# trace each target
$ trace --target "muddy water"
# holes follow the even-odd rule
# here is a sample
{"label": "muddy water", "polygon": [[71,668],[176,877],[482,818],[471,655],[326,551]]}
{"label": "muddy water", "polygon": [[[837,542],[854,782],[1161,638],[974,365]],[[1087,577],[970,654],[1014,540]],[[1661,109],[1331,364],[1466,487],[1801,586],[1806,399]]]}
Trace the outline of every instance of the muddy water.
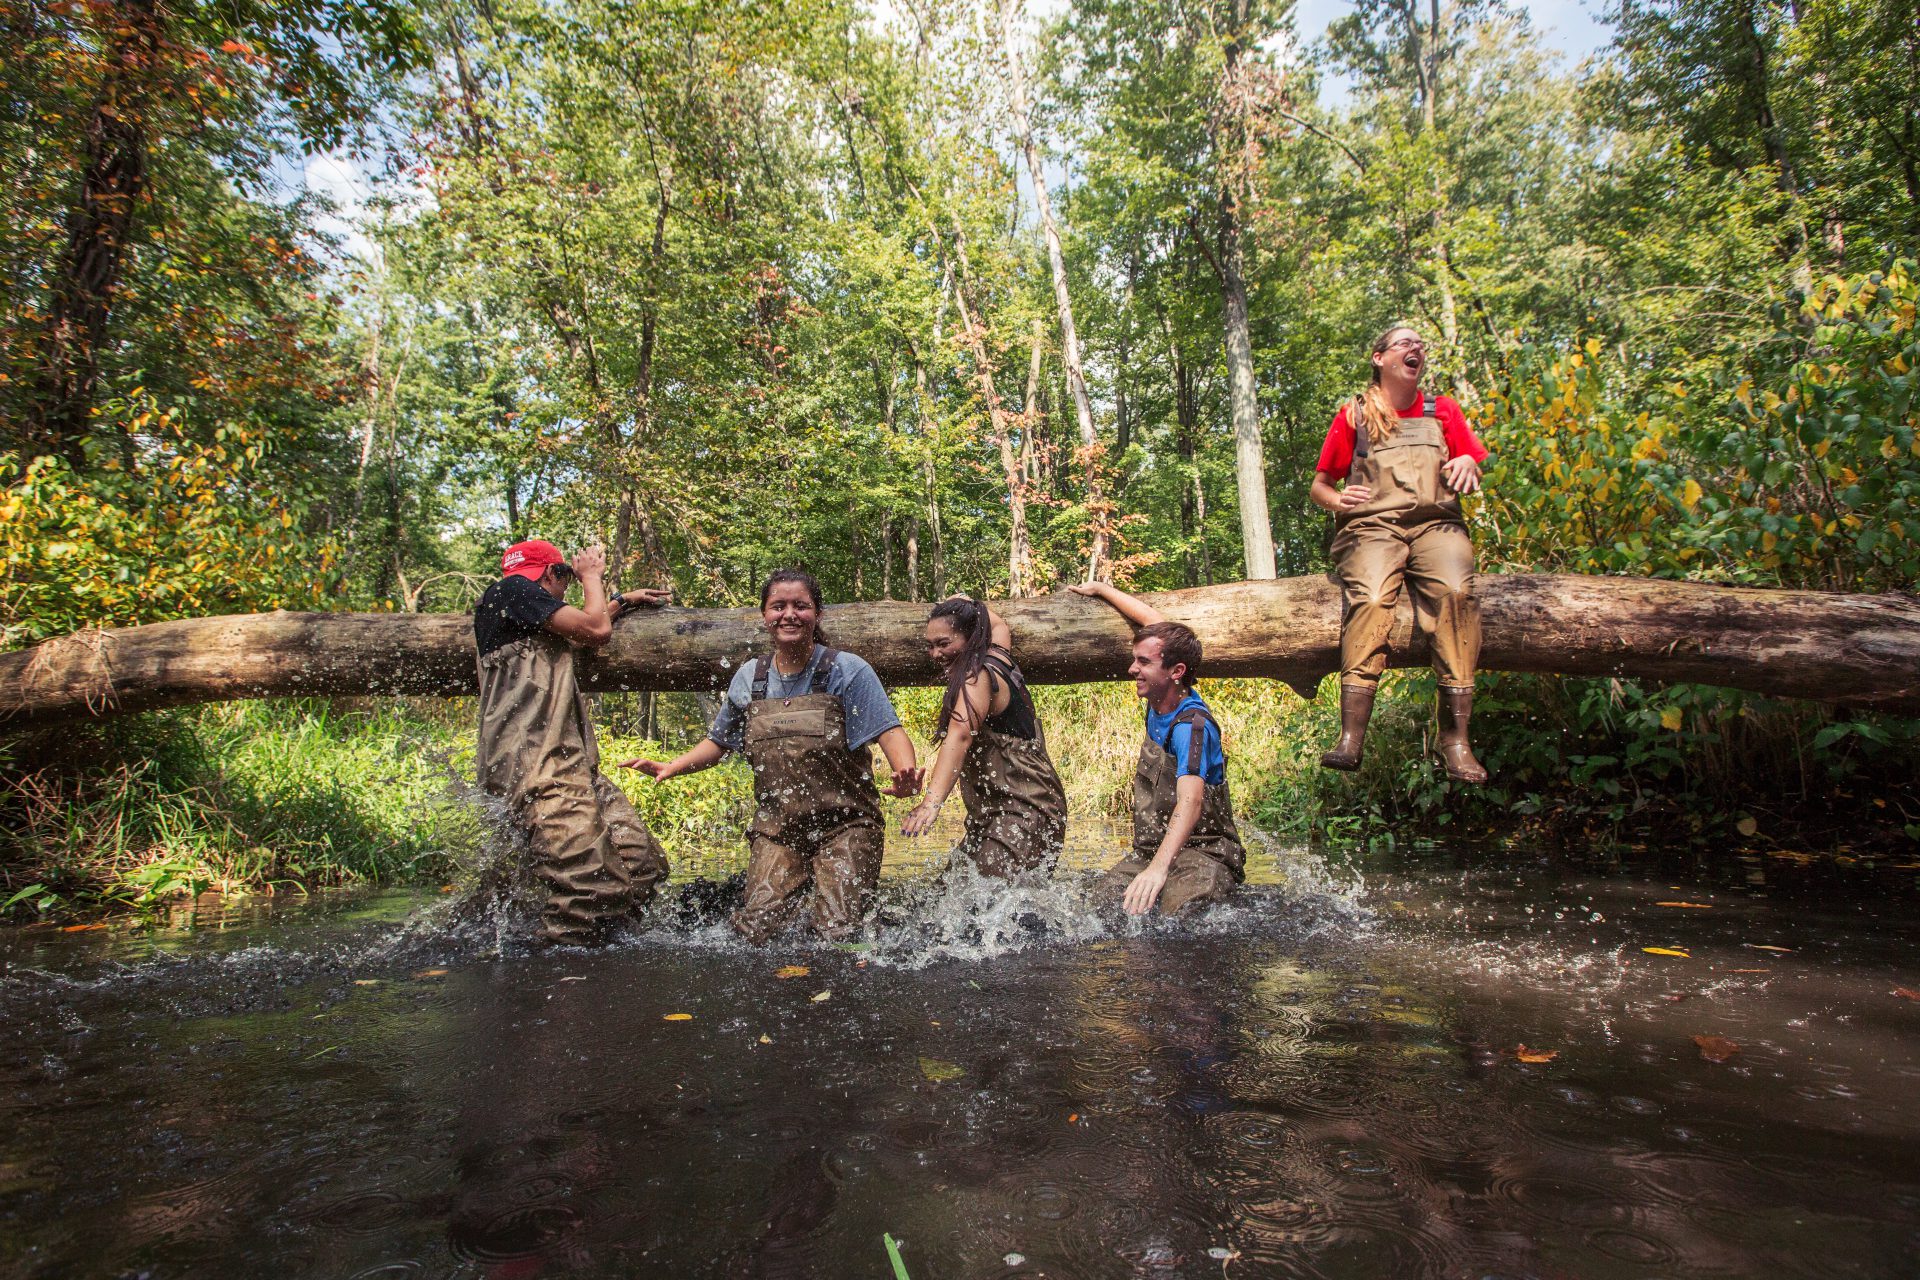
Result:
{"label": "muddy water", "polygon": [[12,1276],[889,1276],[888,1233],[911,1277],[1896,1276],[1920,1272],[1920,1004],[1893,992],[1920,989],[1915,869],[1815,859],[1624,864],[1513,853],[1371,855],[1349,879],[1298,853],[1266,851],[1239,906],[1195,927],[1109,928],[1082,908],[1071,886],[1009,902],[903,862],[874,949],[737,948],[711,925],[658,930],[599,954],[522,955],[490,920],[461,923],[432,895],[338,896],[301,905],[205,911],[172,927],[0,935],[0,1274]]}

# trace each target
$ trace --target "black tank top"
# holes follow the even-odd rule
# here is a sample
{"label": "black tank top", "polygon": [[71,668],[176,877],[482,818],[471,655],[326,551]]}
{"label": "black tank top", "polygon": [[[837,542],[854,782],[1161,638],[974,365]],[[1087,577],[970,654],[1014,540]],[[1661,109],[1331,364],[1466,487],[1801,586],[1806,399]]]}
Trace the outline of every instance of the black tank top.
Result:
{"label": "black tank top", "polygon": [[987,727],[997,732],[1026,740],[1038,738],[1037,720],[1031,698],[1021,673],[1009,660],[999,655],[1003,652],[993,648],[983,658],[983,668],[988,672],[990,685],[997,678],[1006,682],[1010,693],[1008,708],[986,721]]}

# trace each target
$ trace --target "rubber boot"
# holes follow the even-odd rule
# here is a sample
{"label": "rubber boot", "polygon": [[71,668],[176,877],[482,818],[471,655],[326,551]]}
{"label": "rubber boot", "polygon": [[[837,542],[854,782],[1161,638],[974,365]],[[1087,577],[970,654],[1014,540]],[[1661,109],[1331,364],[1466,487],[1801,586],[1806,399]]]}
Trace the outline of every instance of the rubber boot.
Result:
{"label": "rubber boot", "polygon": [[1438,704],[1440,728],[1439,747],[1442,762],[1449,777],[1460,782],[1478,785],[1488,781],[1488,772],[1474,756],[1469,739],[1469,724],[1474,692],[1471,688],[1453,688],[1442,686],[1439,690]]}
{"label": "rubber boot", "polygon": [[1341,731],[1335,746],[1321,757],[1322,767],[1344,771],[1357,771],[1361,762],[1365,734],[1375,699],[1376,688],[1372,686],[1341,684]]}

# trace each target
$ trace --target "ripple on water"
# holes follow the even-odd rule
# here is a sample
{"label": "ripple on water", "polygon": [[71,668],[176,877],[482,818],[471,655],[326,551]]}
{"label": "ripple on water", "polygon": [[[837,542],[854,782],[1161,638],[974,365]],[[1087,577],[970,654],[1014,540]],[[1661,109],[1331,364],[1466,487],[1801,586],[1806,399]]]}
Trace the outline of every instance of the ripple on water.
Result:
{"label": "ripple on water", "polygon": [[534,1257],[547,1253],[578,1230],[583,1220],[579,1212],[567,1204],[547,1203],[515,1206],[480,1220],[457,1217],[448,1225],[448,1244],[455,1255],[466,1261],[482,1264],[496,1264]]}

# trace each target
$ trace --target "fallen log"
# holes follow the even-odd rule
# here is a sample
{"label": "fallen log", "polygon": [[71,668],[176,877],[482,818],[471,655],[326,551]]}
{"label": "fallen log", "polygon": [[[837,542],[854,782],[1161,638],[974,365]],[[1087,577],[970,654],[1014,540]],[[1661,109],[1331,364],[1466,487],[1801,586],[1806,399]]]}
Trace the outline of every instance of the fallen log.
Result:
{"label": "fallen log", "polygon": [[[1481,575],[1486,669],[1690,681],[1907,714],[1920,713],[1920,598],[1864,595],[1721,587],[1664,580],[1553,575]],[[0,728],[14,732],[72,720],[211,701],[309,695],[472,695],[476,684],[468,616],[277,612],[183,620],[61,637],[0,657]],[[1275,677],[1309,697],[1320,679],[1337,668],[1340,606],[1337,588],[1323,576],[1221,585],[1147,596],[1170,617],[1191,624],[1204,640],[1207,677]],[[608,648],[581,658],[581,680],[588,690],[706,691],[723,687],[736,667],[766,648],[756,610],[666,608],[623,617]],[[1031,681],[1058,683],[1124,678],[1131,631],[1113,610],[1092,599],[1061,593],[994,604],[1014,629],[1019,660]],[[829,606],[822,625],[834,644],[866,657],[890,684],[931,684],[938,679],[921,641],[927,605],[885,601]],[[1428,660],[1405,602],[1392,637],[1396,665],[1422,665]]]}

